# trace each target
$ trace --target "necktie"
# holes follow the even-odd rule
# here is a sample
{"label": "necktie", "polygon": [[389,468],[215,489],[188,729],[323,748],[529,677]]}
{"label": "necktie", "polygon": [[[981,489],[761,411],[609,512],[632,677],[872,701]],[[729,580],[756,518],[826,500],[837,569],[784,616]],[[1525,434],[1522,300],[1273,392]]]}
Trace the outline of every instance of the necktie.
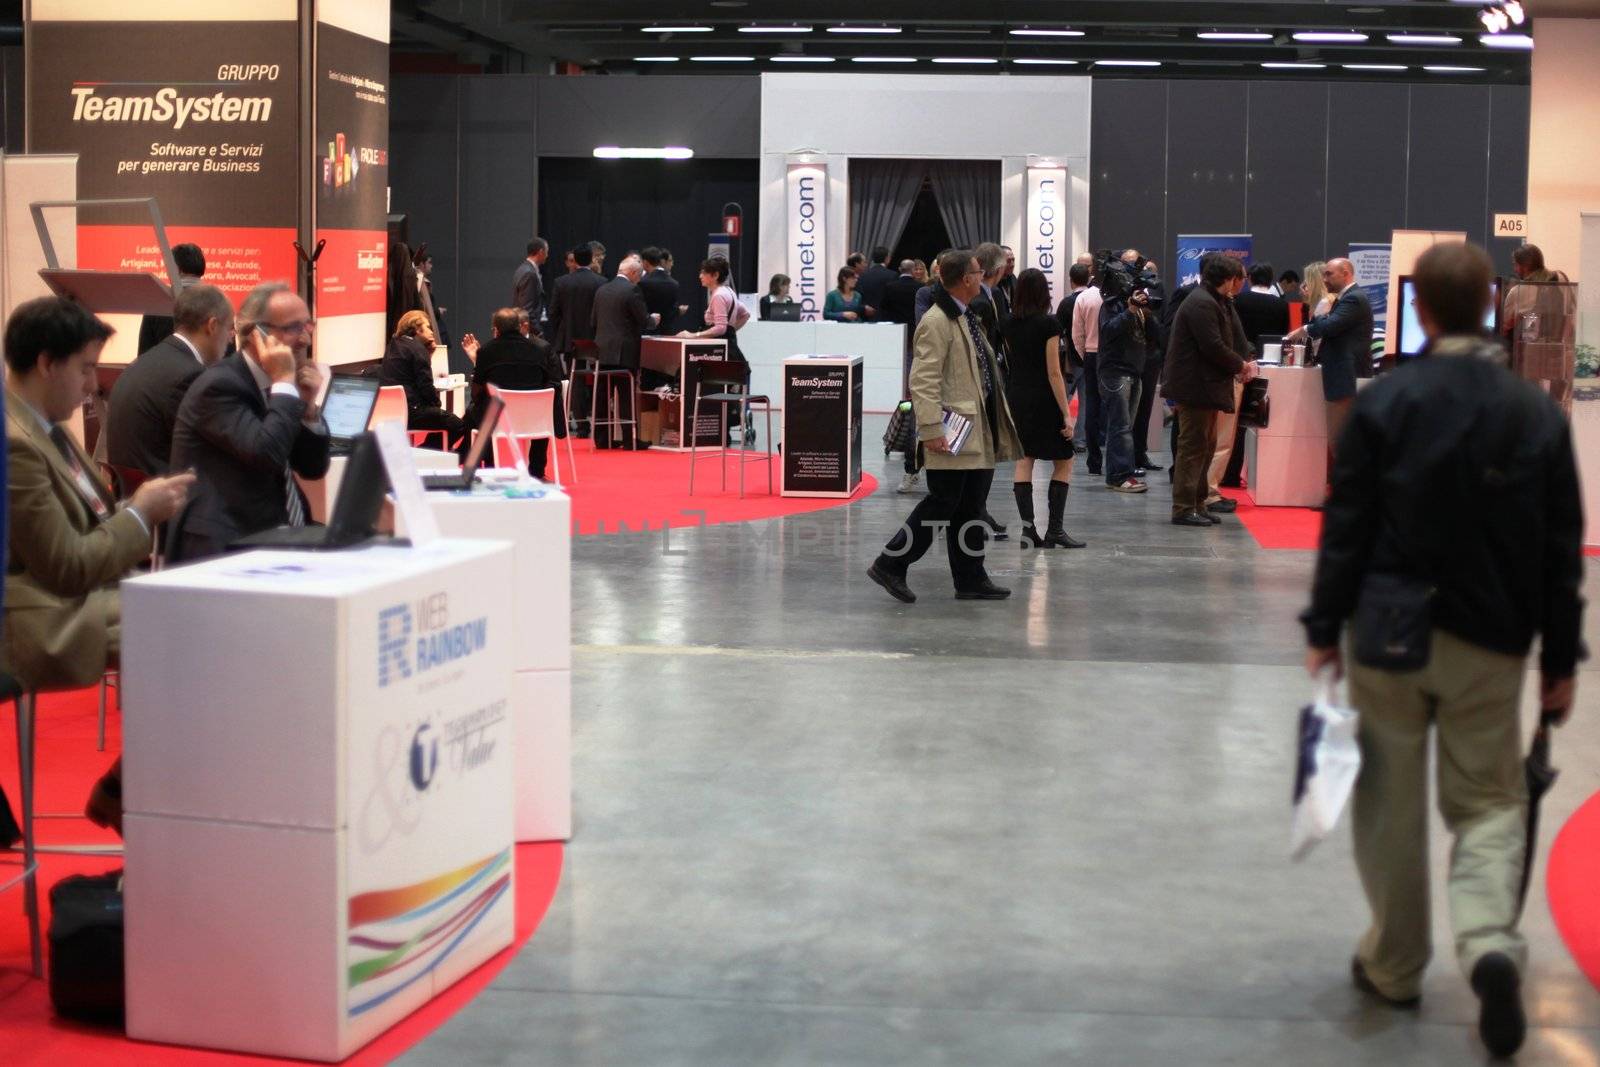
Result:
{"label": "necktie", "polygon": [[103,520],[109,518],[113,512],[112,504],[96,482],[91,478],[79,459],[76,450],[72,447],[65,429],[59,425],[52,425],[49,432],[51,439],[71,469],[79,491],[96,515]]}
{"label": "necktie", "polygon": [[980,373],[984,397],[989,397],[993,390],[993,382],[988,358],[986,354],[986,342],[983,337],[981,327],[975,314],[968,310],[963,315],[973,342]]}
{"label": "necktie", "polygon": [[[284,473],[286,496],[286,507],[287,525],[294,527],[300,527],[306,525],[306,517],[291,465],[286,462],[284,469]],[[266,394],[266,398],[270,404],[271,393],[269,388]]]}

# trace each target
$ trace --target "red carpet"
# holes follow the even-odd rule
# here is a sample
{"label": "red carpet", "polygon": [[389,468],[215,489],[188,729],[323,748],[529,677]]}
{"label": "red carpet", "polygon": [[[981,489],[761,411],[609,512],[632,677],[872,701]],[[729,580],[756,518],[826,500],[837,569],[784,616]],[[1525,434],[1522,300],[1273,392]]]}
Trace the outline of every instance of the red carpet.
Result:
{"label": "red carpet", "polygon": [[[128,1041],[119,1031],[60,1021],[51,1014],[45,982],[31,978],[21,888],[0,894],[0,1061],[11,1067],[48,1064],[81,1067],[259,1064],[289,1062]],[[487,985],[533,934],[554,895],[561,872],[563,849],[559,843],[519,845],[516,854],[516,943],[345,1062],[364,1066],[388,1063],[433,1031]],[[95,751],[96,691],[92,689],[41,698],[37,738],[38,795],[41,812],[80,812],[89,788],[121,749],[117,714],[109,715],[106,753]],[[120,866],[121,860],[52,855],[41,859],[40,894],[44,927],[48,929],[48,887],[68,874],[100,872]],[[115,841],[114,837],[81,820],[49,820],[41,832],[41,843]],[[15,731],[8,722],[0,730],[0,780],[14,804],[17,797]],[[20,861],[20,852],[0,853],[0,881],[11,877]],[[1,710],[8,721],[13,714],[9,704]]]}
{"label": "red carpet", "polygon": [[[688,494],[690,455],[653,449],[636,452],[621,450],[595,451],[587,439],[573,442],[578,476],[575,484],[567,467],[565,443],[556,442],[561,452],[561,481],[572,498],[574,534],[586,536],[759,520],[832,508],[869,496],[878,487],[875,478],[866,474],[852,498],[786,498],[776,495],[781,482],[780,456],[772,456],[773,495],[767,495],[766,464],[751,461],[745,470],[745,498],[739,499],[737,457],[731,452],[727,461],[728,489],[722,490],[717,454],[703,451],[696,461],[694,496]],[[547,476],[554,478],[554,463],[547,465]]]}
{"label": "red carpet", "polygon": [[1600,894],[1595,890],[1600,884],[1600,793],[1596,793],[1575,812],[1558,834],[1551,848],[1546,878],[1548,900],[1555,923],[1575,961],[1592,983],[1600,989]]}

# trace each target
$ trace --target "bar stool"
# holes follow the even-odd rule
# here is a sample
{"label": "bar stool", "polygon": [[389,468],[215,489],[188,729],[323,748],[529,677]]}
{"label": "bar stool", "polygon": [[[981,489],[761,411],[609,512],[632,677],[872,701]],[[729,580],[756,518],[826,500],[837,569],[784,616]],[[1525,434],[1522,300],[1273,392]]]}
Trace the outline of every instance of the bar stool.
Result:
{"label": "bar stool", "polygon": [[[698,444],[699,411],[702,401],[716,404],[718,408],[717,423],[721,442],[717,453],[722,474],[722,490],[727,488],[726,461],[729,449],[725,430],[729,406],[734,405],[739,414],[738,448],[739,496],[743,499],[745,488],[745,465],[749,462],[765,462],[767,468],[768,494],[772,494],[771,409],[770,397],[749,393],[749,370],[747,364],[731,362],[701,363],[701,377],[696,390],[689,427],[691,461],[688,493],[693,496]],[[747,442],[753,408],[759,405],[765,415],[768,451],[757,457],[750,457]],[[708,387],[717,390],[706,393]]]}
{"label": "bar stool", "polygon": [[[620,434],[623,426],[634,427],[634,451],[638,444],[637,421],[638,400],[636,379],[632,371],[619,367],[599,368],[597,363],[596,368],[590,372],[594,382],[589,419],[592,440],[602,427],[612,430],[613,434]],[[610,381],[619,377],[624,380],[630,401],[628,417],[624,418],[619,415],[616,393],[612,389]],[[597,418],[598,396],[603,387],[607,395],[606,418]]]}
{"label": "bar stool", "polygon": [[35,824],[38,819],[65,819],[82,817],[66,813],[34,813],[35,716],[38,691],[24,689],[19,680],[0,672],[0,701],[11,700],[15,705],[18,754],[22,841],[22,866],[19,874],[0,884],[0,893],[18,885],[23,886],[25,914],[28,920],[32,971],[35,978],[43,977],[43,955],[37,880],[39,854],[114,856],[123,854],[122,847],[113,845],[76,845],[40,846],[36,844]]}
{"label": "bar stool", "polygon": [[591,401],[590,412],[587,418],[581,415],[574,419],[571,415],[571,399],[569,394],[565,399],[569,431],[575,430],[578,422],[588,422],[592,437],[595,408],[592,395],[598,388],[597,375],[600,369],[598,348],[593,340],[574,339],[569,372],[569,384],[575,384],[580,375],[587,375],[591,382]]}

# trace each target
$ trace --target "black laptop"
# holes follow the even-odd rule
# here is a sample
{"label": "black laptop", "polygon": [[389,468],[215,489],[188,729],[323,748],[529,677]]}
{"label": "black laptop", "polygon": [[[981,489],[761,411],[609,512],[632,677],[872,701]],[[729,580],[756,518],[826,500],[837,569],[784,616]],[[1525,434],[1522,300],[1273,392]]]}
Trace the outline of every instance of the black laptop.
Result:
{"label": "black laptop", "polygon": [[355,436],[349,458],[328,523],[324,526],[280,526],[238,540],[229,545],[229,550],[265,548],[323,550],[349,548],[374,539],[377,520],[390,487],[388,476],[375,436],[370,432],[361,432]]}
{"label": "black laptop", "polygon": [[377,399],[380,383],[378,379],[347,375],[334,375],[331,379],[322,407],[322,414],[329,431],[331,456],[349,455],[355,438],[366,431]]}
{"label": "black laptop", "polygon": [[768,321],[776,321],[801,322],[802,306],[799,302],[779,303],[769,303]]}
{"label": "black laptop", "polygon": [[503,399],[491,393],[488,397],[476,436],[459,471],[423,472],[421,476],[423,488],[430,491],[448,491],[470,489],[476,480],[478,471],[485,449],[491,444],[495,427],[505,406]]}

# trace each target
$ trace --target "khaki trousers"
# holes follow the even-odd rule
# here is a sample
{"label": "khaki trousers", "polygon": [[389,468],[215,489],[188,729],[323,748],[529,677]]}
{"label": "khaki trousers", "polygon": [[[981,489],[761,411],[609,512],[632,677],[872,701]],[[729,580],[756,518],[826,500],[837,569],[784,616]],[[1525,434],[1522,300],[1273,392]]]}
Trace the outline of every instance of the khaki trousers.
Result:
{"label": "khaki trousers", "polygon": [[1237,433],[1238,413],[1242,403],[1244,383],[1235,381],[1233,385],[1233,412],[1218,412],[1217,443],[1208,471],[1208,495],[1205,503],[1209,505],[1222,499],[1219,487],[1229,465]]}
{"label": "khaki trousers", "polygon": [[1358,956],[1374,984],[1388,997],[1416,997],[1432,952],[1428,858],[1427,775],[1430,723],[1437,731],[1438,806],[1454,841],[1448,875],[1448,895],[1458,960],[1466,975],[1486,952],[1504,952],[1523,970],[1527,946],[1515,927],[1525,843],[1526,798],[1518,707],[1524,675],[1523,658],[1493,653],[1435,629],[1430,664],[1416,672],[1390,672],[1349,664],[1350,699],[1360,716],[1358,735],[1363,762],[1352,801],[1355,857],[1372,914],[1372,924],[1358,946]]}
{"label": "khaki trousers", "polygon": [[1208,476],[1212,457],[1217,445],[1217,430],[1220,413],[1213,409],[1180,405],[1177,450],[1173,465],[1172,488],[1172,516],[1176,517],[1203,508],[1208,492]]}

